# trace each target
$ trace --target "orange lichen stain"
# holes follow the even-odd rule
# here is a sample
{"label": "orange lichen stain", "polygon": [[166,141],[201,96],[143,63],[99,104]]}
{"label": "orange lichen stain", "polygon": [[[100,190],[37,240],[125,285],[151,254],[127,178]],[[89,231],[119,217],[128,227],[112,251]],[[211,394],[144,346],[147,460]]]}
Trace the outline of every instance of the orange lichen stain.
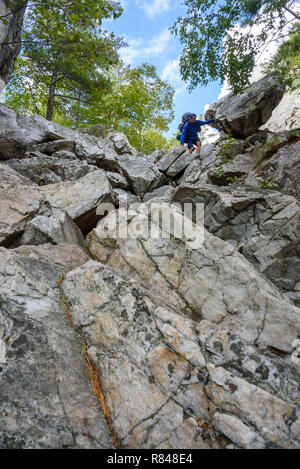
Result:
{"label": "orange lichen stain", "polygon": [[[118,449],[119,445],[116,437],[114,433],[112,422],[102,389],[100,379],[97,370],[93,366],[90,361],[87,352],[87,346],[85,341],[82,335],[80,334],[83,341],[84,353],[84,357],[85,361],[88,371],[90,379],[93,392],[97,398],[101,406],[102,410],[104,416],[110,432],[112,438],[112,442],[115,448]],[[63,298],[60,300],[64,307],[66,314],[67,319],[71,329],[74,329],[71,318],[70,312]]]}
{"label": "orange lichen stain", "polygon": [[258,176],[262,176],[264,173],[264,171],[260,170],[254,170],[254,171]]}
{"label": "orange lichen stain", "polygon": [[84,343],[84,356],[89,373],[93,392],[99,401],[105,418],[107,424],[111,434],[113,445],[118,449],[119,445],[113,430],[112,421],[106,404],[104,395],[101,386],[100,380],[97,371],[93,366],[90,361],[88,356],[86,347],[86,343]]}
{"label": "orange lichen stain", "polygon": [[198,419],[197,422],[199,427],[204,428],[202,429],[206,430],[208,429],[208,425],[204,420],[200,419]]}
{"label": "orange lichen stain", "polygon": [[65,280],[65,275],[64,272],[56,283],[57,285],[61,285]]}
{"label": "orange lichen stain", "polygon": [[63,299],[60,299],[61,302],[65,310],[67,320],[71,329],[73,329],[73,326],[71,318],[70,312],[68,308]]}

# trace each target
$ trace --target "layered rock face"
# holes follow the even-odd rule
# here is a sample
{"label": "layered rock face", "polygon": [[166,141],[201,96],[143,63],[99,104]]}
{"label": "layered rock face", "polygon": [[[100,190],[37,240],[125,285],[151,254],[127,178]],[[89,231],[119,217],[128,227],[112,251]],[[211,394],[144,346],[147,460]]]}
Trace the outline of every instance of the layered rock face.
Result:
{"label": "layered rock face", "polygon": [[212,125],[220,130],[230,131],[234,137],[240,138],[244,138],[252,134],[261,126],[266,123],[271,116],[273,110],[278,105],[284,94],[284,87],[280,75],[275,72],[252,84],[246,91],[236,96],[232,94],[221,99],[210,107],[205,114],[205,120],[215,116],[216,122]]}
{"label": "layered rock face", "polygon": [[[300,448],[300,340],[300,247],[299,162],[300,126],[275,133],[259,128],[268,118],[282,96],[283,88],[277,75],[270,75],[254,85],[244,94],[213,105],[222,137],[216,143],[202,146],[200,160],[178,146],[167,152],[157,151],[147,156],[138,154],[122,134],[113,133],[105,137],[97,137],[61,127],[38,116],[26,118],[5,105],[0,106],[0,448],[150,448],[161,449]],[[261,107],[267,101],[269,108],[262,114]]]}

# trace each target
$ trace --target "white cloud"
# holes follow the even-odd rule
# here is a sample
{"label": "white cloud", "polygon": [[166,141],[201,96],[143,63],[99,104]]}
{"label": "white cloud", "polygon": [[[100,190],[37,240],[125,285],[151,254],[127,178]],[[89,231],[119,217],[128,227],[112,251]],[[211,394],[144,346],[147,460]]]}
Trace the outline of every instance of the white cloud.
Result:
{"label": "white cloud", "polygon": [[187,85],[182,81],[180,73],[179,64],[179,58],[178,58],[167,62],[165,66],[162,71],[160,78],[167,81],[174,87],[175,87],[175,94],[186,90],[187,89]]}
{"label": "white cloud", "polygon": [[175,99],[181,94],[185,92],[186,91],[186,87],[185,84],[183,84],[175,89],[174,98]]}
{"label": "white cloud", "polygon": [[125,41],[127,42],[128,46],[128,47],[121,48],[119,51],[120,57],[127,65],[132,65],[135,58],[139,56],[140,52],[139,47],[142,43],[143,42],[141,38],[130,40],[125,37]]}
{"label": "white cloud", "polygon": [[167,80],[171,83],[175,84],[181,81],[180,79],[179,66],[179,59],[175,59],[168,62],[167,63],[164,68],[161,74],[161,79],[166,80]]}
{"label": "white cloud", "polygon": [[119,52],[121,59],[127,64],[132,65],[135,58],[146,58],[158,56],[165,52],[168,46],[169,42],[171,38],[170,32],[166,29],[164,30],[152,39],[146,44],[141,38],[128,40],[124,37],[129,47],[121,48]]}
{"label": "white cloud", "polygon": [[153,18],[159,14],[169,11],[171,7],[171,0],[152,0],[152,2],[147,1],[143,0],[136,0],[136,2],[137,6],[145,11],[146,15],[150,17],[151,18]]}
{"label": "white cloud", "polygon": [[148,56],[155,56],[159,55],[165,51],[171,38],[171,34],[167,28],[166,30],[164,30],[159,34],[151,40],[149,46],[147,47],[143,50],[143,54],[145,54]]}
{"label": "white cloud", "polygon": [[226,78],[224,82],[223,83],[223,87],[222,85],[221,91],[218,97],[218,100],[224,97],[230,93],[231,91],[229,87],[229,84],[227,79]]}
{"label": "white cloud", "polygon": [[185,92],[187,90],[187,86],[181,79],[179,67],[179,58],[178,58],[167,62],[165,66],[162,71],[160,78],[167,81],[175,88],[174,99],[176,99],[178,95]]}
{"label": "white cloud", "polygon": [[209,108],[210,108],[210,104],[206,104],[204,107],[204,115]]}

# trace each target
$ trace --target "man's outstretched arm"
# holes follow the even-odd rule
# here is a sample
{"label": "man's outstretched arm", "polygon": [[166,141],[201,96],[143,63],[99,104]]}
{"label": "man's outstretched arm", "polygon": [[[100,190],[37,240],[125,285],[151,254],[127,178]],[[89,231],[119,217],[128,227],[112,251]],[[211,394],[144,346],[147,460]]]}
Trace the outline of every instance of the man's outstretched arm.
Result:
{"label": "man's outstretched arm", "polygon": [[205,121],[198,120],[196,121],[200,126],[209,124],[215,121],[215,120],[213,117],[212,119]]}

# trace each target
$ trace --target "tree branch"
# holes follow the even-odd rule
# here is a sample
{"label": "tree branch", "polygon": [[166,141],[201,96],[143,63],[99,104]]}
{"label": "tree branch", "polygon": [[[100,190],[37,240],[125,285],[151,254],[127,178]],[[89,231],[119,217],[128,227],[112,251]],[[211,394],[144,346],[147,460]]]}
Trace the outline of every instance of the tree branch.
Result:
{"label": "tree branch", "polygon": [[287,33],[287,34],[276,37],[276,35],[284,29],[289,23],[294,21],[295,20],[290,20],[289,22],[277,30],[269,41],[265,42],[264,45],[263,49],[261,50],[259,56],[258,54],[257,60],[259,60],[261,56],[270,43],[274,41],[278,40],[284,37],[290,36],[290,32]]}
{"label": "tree branch", "polygon": [[88,100],[84,100],[73,96],[68,96],[60,94],[56,94],[55,97],[60,97],[66,99],[71,99],[76,100],[80,102],[86,103],[87,101]]}
{"label": "tree branch", "polygon": [[296,12],[295,12],[288,7],[284,6],[283,8],[296,18],[300,20],[300,15]]}
{"label": "tree branch", "polygon": [[[0,43],[0,46],[8,45],[13,44],[31,43],[42,43],[42,41],[23,40],[19,40],[21,41],[16,41],[6,42]],[[45,43],[47,42],[43,43],[45,45],[50,45],[53,43]]]}

